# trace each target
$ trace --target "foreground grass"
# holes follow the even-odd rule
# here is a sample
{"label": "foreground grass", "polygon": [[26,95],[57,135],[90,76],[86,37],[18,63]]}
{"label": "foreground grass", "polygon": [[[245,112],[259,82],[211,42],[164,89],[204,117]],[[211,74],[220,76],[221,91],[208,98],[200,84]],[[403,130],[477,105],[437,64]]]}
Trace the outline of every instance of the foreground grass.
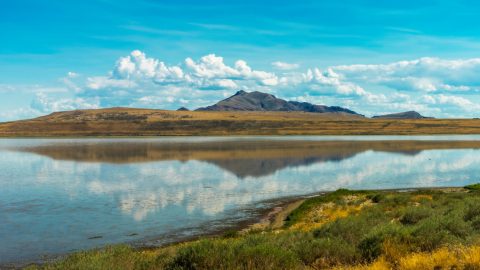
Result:
{"label": "foreground grass", "polygon": [[30,269],[480,269],[480,194],[477,187],[450,191],[379,192],[339,190],[324,196],[309,199],[289,215],[283,228],[278,230],[268,230],[243,234],[229,233],[222,237],[208,238],[197,241],[151,250],[136,251],[126,246],[116,246],[98,250],[76,253],[60,261],[38,267],[33,265]]}

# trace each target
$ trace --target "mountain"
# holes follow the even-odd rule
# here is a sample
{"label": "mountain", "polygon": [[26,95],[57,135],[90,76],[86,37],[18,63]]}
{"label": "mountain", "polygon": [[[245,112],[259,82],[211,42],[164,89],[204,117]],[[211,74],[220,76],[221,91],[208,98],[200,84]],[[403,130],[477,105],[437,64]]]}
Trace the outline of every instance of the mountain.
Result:
{"label": "mountain", "polygon": [[256,91],[252,92],[246,92],[242,90],[237,92],[236,94],[213,105],[197,109],[197,111],[294,111],[318,113],[339,113],[359,115],[359,114],[348,109],[336,106],[331,107],[322,105],[315,105],[310,103],[304,102],[288,101],[278,98],[273,95]]}
{"label": "mountain", "polygon": [[427,119],[432,117],[427,117],[423,116],[419,113],[415,111],[408,111],[406,112],[397,113],[391,114],[381,115],[377,116],[373,116],[373,118],[388,119]]}

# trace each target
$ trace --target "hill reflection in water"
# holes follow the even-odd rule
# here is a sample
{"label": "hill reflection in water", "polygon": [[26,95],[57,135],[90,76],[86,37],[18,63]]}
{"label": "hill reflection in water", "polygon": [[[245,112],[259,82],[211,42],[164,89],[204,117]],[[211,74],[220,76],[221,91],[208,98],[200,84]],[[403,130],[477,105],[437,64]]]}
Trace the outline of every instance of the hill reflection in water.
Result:
{"label": "hill reflection in water", "polygon": [[33,153],[49,157],[56,160],[65,160],[81,162],[95,162],[119,164],[159,161],[187,161],[194,160],[208,162],[234,174],[239,178],[268,176],[281,169],[330,161],[334,162],[350,158],[360,153],[368,151],[387,152],[408,155],[415,155],[425,150],[444,149],[480,149],[480,141],[332,141],[249,141],[177,142],[170,143],[164,142],[141,141],[111,142],[91,142],[87,140],[68,143],[59,143],[15,148],[16,151]]}

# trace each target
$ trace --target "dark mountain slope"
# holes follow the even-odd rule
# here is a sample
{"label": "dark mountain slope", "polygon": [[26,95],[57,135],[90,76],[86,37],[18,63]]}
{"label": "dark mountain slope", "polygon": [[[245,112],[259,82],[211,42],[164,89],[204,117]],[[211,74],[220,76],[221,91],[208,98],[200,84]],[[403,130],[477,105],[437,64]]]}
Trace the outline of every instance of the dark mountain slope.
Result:
{"label": "dark mountain slope", "polygon": [[214,105],[197,109],[197,111],[297,111],[319,113],[342,113],[360,115],[355,112],[348,109],[336,106],[331,107],[322,105],[316,105],[305,102],[288,101],[277,98],[273,95],[256,91],[252,92],[239,91],[234,95],[217,103]]}

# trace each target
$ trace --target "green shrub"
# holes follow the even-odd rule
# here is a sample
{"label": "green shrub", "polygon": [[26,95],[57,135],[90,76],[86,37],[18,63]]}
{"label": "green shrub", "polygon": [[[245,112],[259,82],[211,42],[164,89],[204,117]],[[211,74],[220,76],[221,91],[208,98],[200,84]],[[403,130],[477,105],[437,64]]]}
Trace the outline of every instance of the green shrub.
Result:
{"label": "green shrub", "polygon": [[405,225],[413,225],[426,218],[432,215],[432,211],[430,208],[424,207],[408,207],[403,215],[400,219],[400,222]]}
{"label": "green shrub", "polygon": [[[236,257],[235,262],[233,266],[237,265],[241,265],[240,269],[270,269],[274,270],[279,269],[293,269],[300,268],[301,264],[300,262],[292,251],[282,249],[277,246],[268,244],[259,244],[261,245],[249,246],[241,249],[236,252]],[[233,269],[233,267],[229,267],[225,269]]]}
{"label": "green shrub", "polygon": [[360,250],[362,257],[366,262],[370,262],[374,260],[379,256],[381,255],[382,249],[383,240],[385,240],[379,235],[373,235],[365,237],[359,244],[358,247],[359,251]]}
{"label": "green shrub", "polygon": [[480,201],[479,201],[475,204],[473,203],[468,206],[465,213],[464,220],[467,221],[472,221],[474,218],[479,217],[480,217]]}
{"label": "green shrub", "polygon": [[444,229],[440,219],[436,218],[431,218],[424,221],[416,227],[412,232],[412,237],[413,245],[417,247],[421,251],[431,251],[441,247],[447,243],[451,242],[457,243],[454,236],[450,235],[448,231]]}
{"label": "green shrub", "polygon": [[223,233],[223,237],[226,238],[234,238],[239,236],[239,234],[237,230],[230,229],[228,230]]}
{"label": "green shrub", "polygon": [[123,245],[117,245],[115,246],[110,246],[103,249],[99,249],[88,251],[75,253],[60,261],[53,264],[48,264],[41,267],[44,269],[52,270],[77,269],[102,270],[107,269],[152,269],[155,264],[155,258],[144,257],[129,246]]}
{"label": "green shrub", "polygon": [[456,237],[463,239],[465,239],[474,232],[473,231],[473,230],[470,223],[465,222],[461,215],[464,213],[459,213],[453,212],[443,217],[443,227],[450,233]]}
{"label": "green shrub", "polygon": [[204,240],[185,247],[181,248],[166,269],[183,269],[187,270],[206,269],[295,269],[301,267],[301,262],[297,259],[296,254],[291,251],[281,248],[273,243],[269,243],[268,237],[251,237],[247,236],[246,239],[238,240]]}
{"label": "green shrub", "polygon": [[472,191],[479,191],[480,189],[480,183],[476,183],[478,184],[474,184],[465,186],[465,189]]}
{"label": "green shrub", "polygon": [[478,216],[474,218],[471,222],[472,229],[476,230],[476,231],[480,232],[480,216]]}
{"label": "green shrub", "polygon": [[321,259],[329,266],[340,264],[351,264],[360,261],[360,256],[357,250],[354,246],[340,238],[322,238],[320,239],[312,239],[308,241],[300,243],[295,247],[295,251],[298,256],[305,265],[312,265],[317,259]]}
{"label": "green shrub", "polygon": [[374,203],[379,203],[383,201],[386,197],[386,195],[382,193],[375,193],[377,194],[373,194],[366,197],[371,200]]}

